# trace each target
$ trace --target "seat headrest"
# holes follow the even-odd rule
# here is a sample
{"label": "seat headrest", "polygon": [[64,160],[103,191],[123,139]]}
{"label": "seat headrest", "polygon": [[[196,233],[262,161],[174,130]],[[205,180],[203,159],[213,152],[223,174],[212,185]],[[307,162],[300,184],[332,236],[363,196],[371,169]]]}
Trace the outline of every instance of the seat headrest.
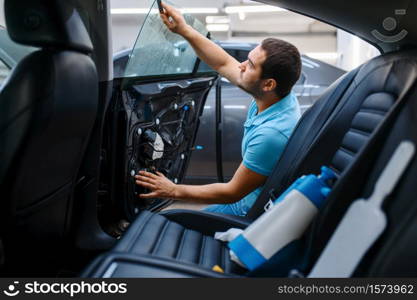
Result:
{"label": "seat headrest", "polygon": [[87,31],[81,18],[71,1],[67,0],[5,0],[5,15],[7,30],[12,40],[18,43],[38,47],[55,47],[63,49],[74,50],[89,53],[93,51],[93,46]]}

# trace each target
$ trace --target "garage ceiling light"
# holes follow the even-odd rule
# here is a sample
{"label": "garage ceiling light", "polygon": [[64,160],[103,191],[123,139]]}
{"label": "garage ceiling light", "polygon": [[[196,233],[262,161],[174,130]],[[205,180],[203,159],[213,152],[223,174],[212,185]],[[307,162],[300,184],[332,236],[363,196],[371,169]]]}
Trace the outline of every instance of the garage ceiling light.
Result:
{"label": "garage ceiling light", "polygon": [[228,16],[206,16],[206,23],[219,24],[225,24],[230,23],[230,20]]}
{"label": "garage ceiling light", "polygon": [[[126,14],[146,14],[149,12],[149,8],[115,8],[111,9],[111,14],[115,15]],[[181,13],[196,14],[215,14],[219,12],[219,8],[214,8],[208,7],[206,8],[202,7],[200,8],[184,8],[180,9]],[[152,13],[156,13],[158,10],[156,9],[152,9]]]}
{"label": "garage ceiling light", "polygon": [[200,8],[184,8],[179,10],[183,13],[194,14],[216,14],[220,11],[219,10],[218,8],[205,7],[207,8],[202,7]]}
{"label": "garage ceiling light", "polygon": [[267,5],[257,5],[255,6],[231,6],[225,7],[225,12],[229,14],[236,13],[256,13],[271,12],[275,12],[286,11],[288,10],[279,7]]}
{"label": "garage ceiling light", "polygon": [[230,26],[229,24],[207,24],[206,27],[207,30],[211,32],[224,32],[229,30]]}

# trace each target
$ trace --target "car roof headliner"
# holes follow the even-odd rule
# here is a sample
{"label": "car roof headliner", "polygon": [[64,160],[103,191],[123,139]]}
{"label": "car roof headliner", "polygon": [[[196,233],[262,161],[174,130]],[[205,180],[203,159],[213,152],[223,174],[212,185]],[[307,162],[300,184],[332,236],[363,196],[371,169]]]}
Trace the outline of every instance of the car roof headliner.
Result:
{"label": "car roof headliner", "polygon": [[[344,0],[260,0],[260,2],[281,7],[322,21],[349,32],[365,40],[379,49],[383,52],[389,52],[394,50],[411,46],[417,46],[417,1],[413,0]],[[393,31],[392,35],[403,29],[409,33],[400,41],[393,43],[384,43],[375,38],[371,33],[372,30],[377,30],[386,35],[390,35],[390,32],[384,30],[382,26],[383,20],[388,17],[395,17],[395,9],[405,9],[407,14],[396,17],[398,30]]]}

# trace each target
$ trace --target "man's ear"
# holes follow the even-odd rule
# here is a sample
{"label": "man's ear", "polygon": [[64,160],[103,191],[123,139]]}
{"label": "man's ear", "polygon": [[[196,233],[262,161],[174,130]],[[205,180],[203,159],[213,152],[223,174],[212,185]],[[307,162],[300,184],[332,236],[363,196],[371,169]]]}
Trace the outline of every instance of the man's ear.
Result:
{"label": "man's ear", "polygon": [[271,79],[265,79],[263,84],[263,88],[262,88],[264,92],[270,92],[275,90],[277,85],[276,81],[274,79],[270,78]]}

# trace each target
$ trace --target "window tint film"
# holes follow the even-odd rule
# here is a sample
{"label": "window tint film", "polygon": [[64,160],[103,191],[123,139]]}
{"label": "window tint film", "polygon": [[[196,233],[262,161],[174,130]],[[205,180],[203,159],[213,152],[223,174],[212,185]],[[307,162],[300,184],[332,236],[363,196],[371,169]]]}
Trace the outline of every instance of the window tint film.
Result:
{"label": "window tint film", "polygon": [[[163,75],[188,74],[193,72],[197,59],[195,52],[187,41],[180,35],[170,32],[163,23],[160,17],[156,1],[155,0],[143,24],[129,58],[125,73],[125,77],[143,77]],[[208,32],[203,24],[190,15],[184,14],[184,17],[187,23],[202,34],[206,36]]]}

